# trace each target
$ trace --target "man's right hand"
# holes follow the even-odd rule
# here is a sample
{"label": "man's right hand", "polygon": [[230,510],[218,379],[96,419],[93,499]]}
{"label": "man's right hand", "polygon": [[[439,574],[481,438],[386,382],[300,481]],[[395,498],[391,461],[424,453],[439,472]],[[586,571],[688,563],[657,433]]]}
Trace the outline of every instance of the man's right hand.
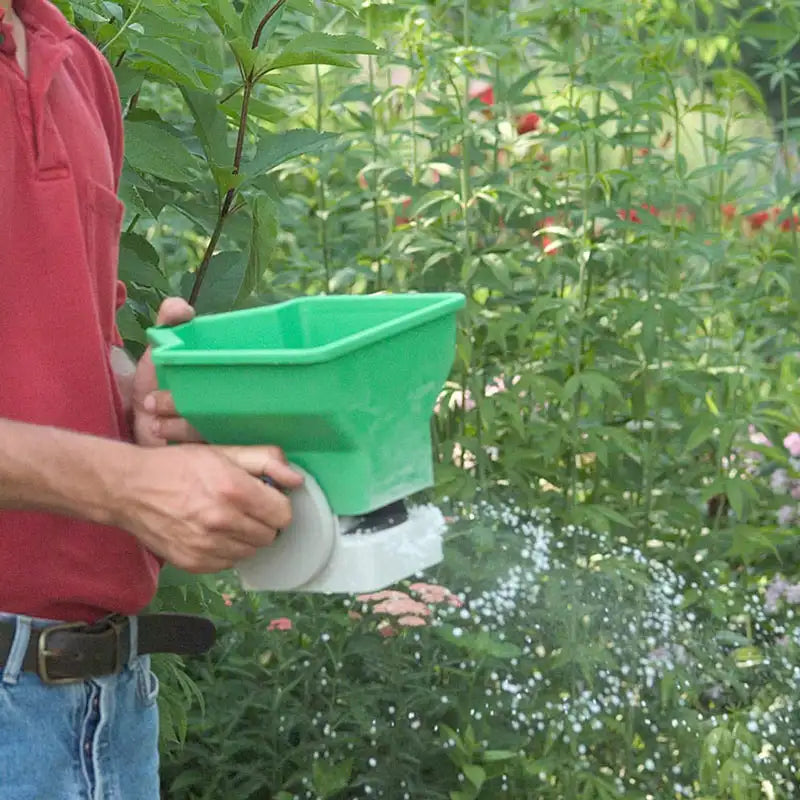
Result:
{"label": "man's right hand", "polygon": [[131,532],[149,549],[173,565],[194,573],[209,573],[229,569],[237,562],[254,554],[258,548],[271,544],[278,532],[292,521],[290,500],[283,492],[264,483],[260,478],[268,477],[280,488],[291,490],[302,485],[303,477],[289,467],[280,449],[273,447],[222,447],[203,445],[176,445],[162,448],[135,448],[136,455],[125,476],[114,524]]}

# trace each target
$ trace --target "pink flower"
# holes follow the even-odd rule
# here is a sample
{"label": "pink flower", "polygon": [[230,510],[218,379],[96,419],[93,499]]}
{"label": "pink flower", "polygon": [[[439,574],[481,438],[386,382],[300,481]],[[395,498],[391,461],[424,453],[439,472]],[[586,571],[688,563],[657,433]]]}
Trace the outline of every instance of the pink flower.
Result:
{"label": "pink flower", "polygon": [[452,393],[449,403],[451,409],[463,407],[467,412],[477,407],[469,390],[459,390]]}
{"label": "pink flower", "polygon": [[777,514],[778,522],[780,526],[785,527],[790,525],[795,521],[797,508],[789,505],[784,505],[779,510]]}
{"label": "pink flower", "polygon": [[374,613],[383,613],[400,617],[408,614],[413,615],[429,616],[431,612],[424,603],[420,602],[409,597],[402,599],[396,599],[386,600],[375,605],[372,609]]}
{"label": "pink flower", "polygon": [[768,447],[773,445],[766,435],[760,432],[751,424],[749,427],[749,438],[751,443]]}
{"label": "pink flower", "polygon": [[225,605],[229,607],[232,606],[233,602],[232,596],[231,594],[223,593],[221,596],[223,600]]}
{"label": "pink flower", "polygon": [[381,591],[372,593],[357,595],[356,600],[360,602],[375,602],[385,600],[391,600],[407,598],[410,599],[408,594],[404,592],[396,590],[383,590]]}
{"label": "pink flower", "polygon": [[447,588],[437,584],[419,583],[414,583],[409,587],[412,592],[419,594],[424,602],[429,603],[447,603],[458,608],[463,605],[461,600]]}
{"label": "pink flower", "polygon": [[293,628],[292,622],[289,618],[283,617],[271,620],[267,627],[269,631],[279,630],[280,631],[287,631]]}
{"label": "pink flower", "polygon": [[469,450],[465,450],[459,442],[455,442],[453,446],[452,461],[458,467],[468,470],[474,469],[476,465],[476,459],[474,454]]}
{"label": "pink flower", "polygon": [[397,618],[397,624],[404,627],[426,626],[426,621],[418,616],[410,615],[405,615]]}
{"label": "pink flower", "polygon": [[800,433],[796,432],[790,432],[785,438],[783,442],[785,448],[789,451],[790,455],[794,458],[800,457]]}
{"label": "pink flower", "polygon": [[789,479],[787,471],[784,469],[776,469],[770,477],[770,485],[773,491],[778,493],[786,491],[789,486]]}
{"label": "pink flower", "polygon": [[485,396],[488,397],[492,396],[498,393],[505,392],[507,389],[503,375],[497,377],[489,384],[485,387]]}
{"label": "pink flower", "polygon": [[378,631],[382,637],[391,637],[397,635],[397,630],[393,627],[387,622],[378,626]]}

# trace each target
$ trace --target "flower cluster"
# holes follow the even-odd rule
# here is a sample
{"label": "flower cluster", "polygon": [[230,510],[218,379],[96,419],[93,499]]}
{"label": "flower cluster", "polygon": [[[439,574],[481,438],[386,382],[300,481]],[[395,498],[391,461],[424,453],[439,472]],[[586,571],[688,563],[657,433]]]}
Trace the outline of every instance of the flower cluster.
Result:
{"label": "flower cluster", "polygon": [[[782,467],[774,470],[770,476],[770,486],[776,494],[784,496],[791,501],[783,504],[777,512],[777,519],[780,526],[785,527],[797,526],[800,522],[800,432],[791,432],[783,439],[783,444],[788,456],[788,468]],[[769,445],[768,439],[758,434],[751,434],[751,441]],[[760,459],[760,454],[755,455]]]}
{"label": "flower cluster", "polygon": [[458,596],[445,587],[438,584],[418,582],[411,584],[407,589],[420,599],[413,598],[408,592],[397,590],[387,590],[359,595],[354,599],[362,604],[361,611],[349,610],[350,619],[359,620],[369,612],[382,617],[378,623],[377,630],[384,637],[396,636],[399,628],[404,628],[425,626],[431,619],[433,610],[436,606],[459,607],[464,603]]}

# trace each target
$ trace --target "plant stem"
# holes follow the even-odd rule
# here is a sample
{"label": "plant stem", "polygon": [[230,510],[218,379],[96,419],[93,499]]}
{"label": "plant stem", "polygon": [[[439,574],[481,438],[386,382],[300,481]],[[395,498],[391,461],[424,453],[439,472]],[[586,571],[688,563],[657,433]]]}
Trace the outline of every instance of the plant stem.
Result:
{"label": "plant stem", "polygon": [[[379,292],[382,288],[382,260],[380,255],[381,239],[381,231],[379,209],[379,194],[378,177],[376,168],[379,156],[378,139],[378,120],[377,105],[375,101],[376,90],[375,81],[375,69],[374,56],[369,55],[368,60],[368,78],[369,82],[372,113],[372,120],[371,138],[373,167],[372,174],[371,187],[373,198],[373,229],[375,253],[375,261],[377,269],[376,287]],[[367,24],[368,28],[367,33],[368,38],[373,39],[373,14],[369,12]]]}
{"label": "plant stem", "polygon": [[269,21],[286,1],[287,0],[278,0],[267,12],[260,22],[254,34],[251,47],[254,51],[258,47],[260,38],[264,28]]}
{"label": "plant stem", "polygon": [[105,54],[111,46],[122,34],[130,25],[141,7],[143,3],[143,0],[137,0],[137,2],[130,14],[111,39],[104,45],[100,49],[101,53]]}
{"label": "plant stem", "polygon": [[[325,278],[325,289],[326,293],[330,291],[331,281],[331,269],[328,244],[328,221],[326,191],[326,176],[320,173],[318,184],[320,227],[320,232],[322,256]],[[323,92],[319,64],[315,64],[316,109],[316,128],[318,133],[322,131],[323,103]]]}
{"label": "plant stem", "polygon": [[[788,91],[785,70],[783,70],[781,76],[780,87],[781,93],[782,135],[782,143],[781,144],[786,167],[787,181],[789,178],[790,163],[789,152],[789,114]],[[793,218],[793,207],[789,210],[789,221],[792,238],[794,255],[796,264],[800,264],[800,244],[798,237],[797,227],[794,223]]]}
{"label": "plant stem", "polygon": [[[231,187],[227,191],[222,202],[215,227],[195,276],[194,282],[189,299],[190,305],[195,303],[223,229],[226,220],[230,213],[236,191],[236,187]],[[247,127],[249,107],[251,96],[258,79],[251,70],[248,75],[243,75],[244,80],[242,104],[240,112],[232,175],[239,175],[244,143]],[[287,0],[278,0],[275,4],[269,9],[261,20],[255,32],[252,42],[252,49],[256,49],[265,26]]]}
{"label": "plant stem", "polygon": [[[195,304],[201,287],[207,273],[208,267],[215,251],[225,222],[229,214],[236,191],[233,186],[227,191],[220,208],[215,227],[197,271],[189,299],[191,305]],[[238,175],[240,170],[243,147],[247,124],[250,97],[254,86],[252,76],[248,76],[245,81],[234,160],[232,175]]]}

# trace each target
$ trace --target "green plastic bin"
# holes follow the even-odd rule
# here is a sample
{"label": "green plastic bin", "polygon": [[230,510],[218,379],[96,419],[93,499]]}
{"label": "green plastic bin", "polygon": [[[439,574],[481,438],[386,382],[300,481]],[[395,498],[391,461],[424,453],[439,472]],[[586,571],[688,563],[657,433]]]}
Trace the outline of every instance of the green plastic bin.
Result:
{"label": "green plastic bin", "polygon": [[466,303],[463,295],[456,293],[304,297],[271,306],[199,317],[182,325],[148,329],[159,386],[172,392],[178,411],[212,444],[274,444],[282,447],[290,460],[310,472],[321,486],[335,514],[361,515],[432,485],[433,476],[429,420],[434,404],[453,363],[456,332],[456,311]]}

